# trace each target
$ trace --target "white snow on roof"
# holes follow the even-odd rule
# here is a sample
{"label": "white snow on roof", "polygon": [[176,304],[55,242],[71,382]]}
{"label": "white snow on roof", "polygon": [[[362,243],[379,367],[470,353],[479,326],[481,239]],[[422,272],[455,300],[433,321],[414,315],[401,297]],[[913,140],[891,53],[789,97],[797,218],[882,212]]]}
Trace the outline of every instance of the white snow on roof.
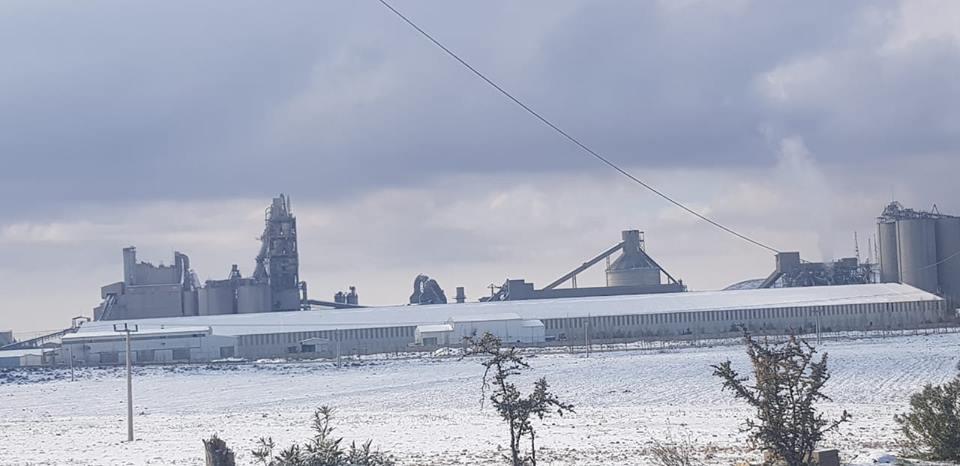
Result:
{"label": "white snow on roof", "polygon": [[453,326],[449,324],[437,324],[435,325],[421,325],[417,327],[417,331],[421,333],[451,332],[453,331]]}
{"label": "white snow on roof", "polygon": [[41,356],[44,352],[44,348],[28,348],[30,349],[10,350],[4,350],[0,351],[0,359],[7,358],[18,358],[29,355]]}
{"label": "white snow on roof", "polygon": [[518,313],[486,313],[483,314],[460,316],[450,318],[455,322],[479,322],[502,321],[510,321],[523,319]]}
{"label": "white snow on roof", "polygon": [[[933,294],[903,284],[867,284],[838,286],[715,291],[539,300],[432,305],[378,307],[339,309],[143,319],[126,321],[140,326],[141,331],[148,329],[206,326],[212,327],[214,334],[231,336],[255,334],[438,324],[483,315],[493,318],[501,317],[505,314],[515,314],[524,319],[536,319],[707,311],[875,303],[886,303],[942,300]],[[93,332],[112,332],[113,325],[124,321],[101,321],[84,323],[77,335]]]}
{"label": "white snow on roof", "polygon": [[[131,339],[135,340],[139,338],[144,338],[158,336],[165,336],[172,337],[197,333],[211,333],[210,327],[190,326],[173,325],[167,326],[149,324],[140,326],[136,332],[131,332]],[[93,323],[86,323],[80,330],[87,330],[88,326],[91,331],[81,331],[73,334],[69,334],[62,337],[62,342],[68,343],[75,340],[102,339],[125,339],[127,335],[123,332],[114,331],[111,324],[108,331],[101,328],[94,329],[89,326]]]}

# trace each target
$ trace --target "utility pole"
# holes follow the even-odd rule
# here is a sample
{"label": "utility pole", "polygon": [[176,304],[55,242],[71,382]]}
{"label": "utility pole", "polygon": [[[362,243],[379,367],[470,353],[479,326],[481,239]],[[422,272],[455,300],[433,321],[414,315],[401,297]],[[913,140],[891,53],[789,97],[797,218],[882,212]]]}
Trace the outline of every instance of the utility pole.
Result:
{"label": "utility pole", "polygon": [[821,316],[823,309],[821,308],[817,308],[816,313],[816,327],[817,345],[820,346],[822,345],[821,318]]}
{"label": "utility pole", "polygon": [[337,329],[336,332],[336,364],[338,369],[342,369],[341,349],[341,345],[342,335],[340,329]]}
{"label": "utility pole", "polygon": [[591,321],[592,319],[589,313],[586,322],[584,339],[585,343],[585,350],[588,358],[590,356],[591,348],[591,336],[590,334],[592,330]]}
{"label": "utility pole", "polygon": [[131,327],[126,323],[121,324],[114,324],[114,331],[125,333],[126,337],[126,358],[127,380],[127,410],[128,420],[127,424],[128,436],[128,442],[134,441],[133,424],[133,408],[132,404],[133,400],[132,389],[132,365],[131,342],[131,333],[139,331],[137,324]]}
{"label": "utility pole", "polygon": [[75,380],[74,365],[72,353],[72,349],[68,346],[67,349],[69,360],[69,365],[71,377],[71,382],[74,382]]}

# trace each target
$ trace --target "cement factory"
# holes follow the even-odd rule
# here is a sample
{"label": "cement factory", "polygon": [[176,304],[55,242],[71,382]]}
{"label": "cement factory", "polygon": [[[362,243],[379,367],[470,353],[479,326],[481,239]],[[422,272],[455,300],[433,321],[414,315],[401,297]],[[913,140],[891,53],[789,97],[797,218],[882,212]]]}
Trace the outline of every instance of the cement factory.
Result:
{"label": "cement factory", "polygon": [[[738,283],[722,291],[692,291],[648,252],[644,231],[623,230],[619,241],[540,289],[522,278],[508,279],[477,301],[467,302],[463,287],[458,287],[451,303],[435,277],[416,275],[408,305],[364,307],[355,288],[335,293],[331,301],[310,299],[306,282],[300,280],[296,221],[289,197],[280,194],[265,210],[263,231],[252,277],[243,277],[235,263],[221,280],[199,281],[187,255],[176,251],[171,266],[139,261],[135,246],[122,248],[122,281],[103,286],[92,319],[78,317],[64,330],[25,341],[13,341],[12,335],[0,333],[0,367],[46,364],[106,365],[123,363],[125,335],[114,330],[115,323],[137,329],[131,336],[134,362],[140,364],[276,358],[315,359],[386,352],[419,351],[460,344],[464,337],[490,331],[509,343],[525,345],[555,345],[736,336],[745,330],[763,335],[820,331],[913,329],[956,324],[960,292],[960,217],[905,208],[894,201],[879,216],[876,247],[879,265],[853,257],[826,263],[803,262],[798,251],[776,253],[769,276]],[[577,276],[604,262],[606,286],[578,287]]]}

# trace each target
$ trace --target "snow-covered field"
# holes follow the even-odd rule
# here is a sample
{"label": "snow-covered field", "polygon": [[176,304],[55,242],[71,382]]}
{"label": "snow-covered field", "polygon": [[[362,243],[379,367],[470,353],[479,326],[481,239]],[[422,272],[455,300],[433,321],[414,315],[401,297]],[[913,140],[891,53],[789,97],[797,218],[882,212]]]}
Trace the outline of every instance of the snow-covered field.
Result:
{"label": "snow-covered field", "polygon": [[[314,408],[325,403],[337,407],[336,431],[348,441],[370,438],[405,464],[428,465],[465,464],[499,464],[497,448],[507,444],[499,419],[489,406],[481,410],[479,388],[482,369],[477,359],[426,359],[414,360],[374,360],[340,370],[326,363],[156,367],[135,369],[136,442],[125,444],[125,382],[122,369],[86,369],[78,372],[78,380],[70,383],[68,371],[52,371],[6,374],[7,382],[0,381],[0,464],[202,464],[201,438],[216,432],[239,453],[240,464],[251,464],[250,450],[260,436],[272,436],[281,446],[310,437],[309,418]],[[652,439],[688,436],[714,464],[730,464],[737,459],[754,459],[737,428],[749,411],[721,390],[708,365],[731,359],[744,370],[747,361],[740,346],[663,351],[634,351],[603,353],[538,355],[529,359],[533,369],[522,380],[523,384],[544,375],[559,394],[576,405],[576,415],[550,421],[539,429],[540,464],[577,465],[648,464],[646,453]],[[896,451],[893,414],[903,410],[910,394],[926,383],[942,383],[955,375],[960,352],[960,333],[826,343],[834,376],[827,387],[835,402],[824,405],[829,414],[849,410],[855,418],[828,442],[842,450],[845,461],[869,462],[869,456],[882,451]],[[24,380],[9,382],[13,375],[25,376]]]}

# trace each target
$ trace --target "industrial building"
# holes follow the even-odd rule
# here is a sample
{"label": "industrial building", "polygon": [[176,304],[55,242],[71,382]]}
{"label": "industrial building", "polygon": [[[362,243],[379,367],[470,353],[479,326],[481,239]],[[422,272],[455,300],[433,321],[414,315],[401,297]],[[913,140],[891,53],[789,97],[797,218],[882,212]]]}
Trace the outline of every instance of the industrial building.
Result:
{"label": "industrial building", "polygon": [[[664,269],[648,252],[643,231],[623,230],[619,242],[540,289],[522,279],[510,279],[478,302],[468,303],[462,287],[457,287],[456,304],[447,304],[447,297],[435,279],[423,274],[416,276],[408,306],[361,307],[356,289],[337,293],[332,302],[308,299],[306,283],[300,281],[296,223],[287,196],[279,195],[266,210],[261,246],[252,276],[244,278],[234,264],[226,279],[199,283],[186,255],[175,252],[172,266],[138,262],[135,247],[123,249],[123,281],[103,287],[94,322],[75,317],[71,328],[7,346],[6,350],[59,347],[56,357],[62,363],[68,355],[79,364],[121,364],[126,334],[114,331],[113,324],[132,325],[133,360],[140,364],[271,358],[318,358],[424,349],[461,344],[464,338],[490,332],[509,343],[527,345],[735,336],[744,331],[763,334],[856,330],[893,330],[931,327],[956,322],[960,283],[960,217],[905,209],[894,202],[878,220],[880,271],[854,257],[824,264],[802,261],[798,252],[777,253],[773,274],[723,291],[689,292],[683,282]],[[577,276],[605,260],[606,287],[577,287]],[[32,353],[18,363],[35,361]]]}
{"label": "industrial building", "polygon": [[903,283],[946,297],[952,309],[960,306],[960,217],[943,214],[937,211],[928,212],[905,208],[897,202],[891,202],[878,219],[878,240],[880,264],[880,281],[884,283]]}
{"label": "industrial building", "polygon": [[101,304],[94,309],[94,320],[121,320],[146,318],[249,313],[298,310],[307,305],[306,284],[299,280],[299,265],[296,220],[292,213],[289,197],[282,194],[275,198],[265,212],[265,225],[253,275],[250,279],[242,277],[237,265],[233,265],[228,277],[222,280],[209,280],[201,286],[186,254],[175,251],[173,265],[155,265],[137,260],[135,247],[123,248],[123,281],[104,286],[101,290]]}
{"label": "industrial building", "polygon": [[7,345],[14,343],[13,331],[0,331],[0,348]]}
{"label": "industrial building", "polygon": [[[552,341],[590,342],[615,341],[619,339],[658,339],[736,336],[744,329],[756,333],[778,334],[813,330],[819,325],[824,331],[919,328],[938,325],[956,317],[948,313],[943,298],[904,284],[868,284],[838,286],[671,293],[435,305],[406,306],[159,318],[123,321],[138,328],[131,338],[136,361],[142,363],[173,361],[206,361],[233,357],[251,360],[281,357],[310,358],[403,351],[419,344],[423,346],[457,344],[463,337],[488,331],[510,342],[533,344]],[[83,364],[111,364],[122,360],[123,334],[113,331],[114,322],[96,321],[83,324],[76,333],[62,337],[63,349]]]}
{"label": "industrial building", "polygon": [[830,262],[812,262],[801,260],[799,252],[780,252],[775,255],[775,267],[773,272],[765,278],[747,280],[731,285],[726,290],[766,288],[820,286],[828,286],[875,283],[875,264],[861,262],[858,257],[849,257]]}
{"label": "industrial building", "polygon": [[43,366],[48,360],[52,361],[54,351],[37,348],[32,348],[28,349],[6,350],[0,350],[0,369],[7,369],[25,367],[34,367]]}
{"label": "industrial building", "polygon": [[[684,292],[686,288],[681,280],[677,280],[657,263],[646,251],[644,233],[638,230],[629,230],[621,232],[621,241],[538,291],[533,284],[521,279],[509,279],[500,287],[493,289],[490,297],[481,298],[481,301],[501,301],[624,295]],[[577,287],[577,276],[606,258],[607,264],[605,272],[607,286],[599,287]],[[609,258],[617,252],[622,254],[611,264]],[[571,282],[571,288],[559,288],[566,282]]]}

